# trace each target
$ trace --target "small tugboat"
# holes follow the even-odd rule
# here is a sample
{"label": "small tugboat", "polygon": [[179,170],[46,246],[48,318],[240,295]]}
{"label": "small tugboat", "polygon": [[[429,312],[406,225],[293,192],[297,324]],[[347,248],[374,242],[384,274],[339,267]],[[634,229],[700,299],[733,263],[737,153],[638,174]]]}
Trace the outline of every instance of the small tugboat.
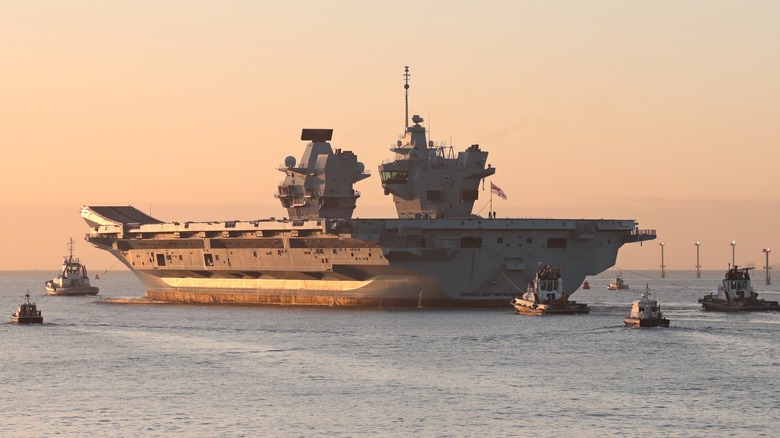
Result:
{"label": "small tugboat", "polygon": [[540,268],[532,282],[522,297],[516,297],[510,302],[520,314],[531,315],[583,314],[588,314],[590,309],[586,304],[579,304],[574,301],[568,301],[569,295],[563,291],[561,268],[552,268],[546,265]]}
{"label": "small tugboat", "polygon": [[615,281],[612,282],[608,284],[607,289],[610,290],[625,290],[629,289],[629,285],[625,283],[622,277],[622,272],[620,272],[616,277]]}
{"label": "small tugboat", "polygon": [[702,304],[704,310],[711,311],[731,312],[736,311],[780,311],[780,304],[776,301],[769,301],[762,299],[758,299],[758,295],[753,289],[749,273],[752,268],[740,268],[736,265],[728,270],[717,293],[711,293],[697,301]]}
{"label": "small tugboat", "polygon": [[36,304],[30,301],[30,296],[28,292],[25,296],[27,301],[19,305],[15,313],[11,314],[11,323],[23,324],[43,323],[43,319],[41,311],[37,310]]}
{"label": "small tugboat", "polygon": [[649,285],[647,285],[646,290],[643,294],[640,300],[633,301],[631,312],[629,317],[624,318],[625,327],[669,327],[669,320],[664,317],[656,300],[651,299],[649,289]]}
{"label": "small tugboat", "polygon": [[70,254],[65,257],[59,273],[55,279],[45,282],[45,288],[48,295],[97,295],[99,291],[98,287],[91,286],[89,280],[86,268],[83,264],[81,264],[78,258],[74,258],[73,254],[74,240],[71,238],[68,245]]}

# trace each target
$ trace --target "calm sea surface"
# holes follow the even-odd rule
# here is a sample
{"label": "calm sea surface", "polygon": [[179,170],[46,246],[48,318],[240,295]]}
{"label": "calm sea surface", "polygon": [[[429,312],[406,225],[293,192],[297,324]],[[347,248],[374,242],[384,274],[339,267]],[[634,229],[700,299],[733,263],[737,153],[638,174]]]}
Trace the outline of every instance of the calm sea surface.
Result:
{"label": "calm sea surface", "polygon": [[[606,291],[615,270],[589,279],[592,290],[578,290],[573,299],[592,305],[591,315],[540,317],[518,316],[508,304],[506,310],[373,310],[105,303],[100,298],[142,298],[142,285],[127,271],[110,272],[93,282],[102,289],[98,297],[46,297],[42,284],[56,273],[40,271],[0,272],[0,307],[7,314],[0,323],[0,386],[0,436],[246,436],[250,437],[371,436],[439,437],[564,436],[780,436],[780,312],[735,315],[703,312],[695,299],[715,289],[724,271],[705,271],[699,280],[692,271],[670,271],[663,281],[657,271],[622,272],[633,291]],[[672,324],[669,329],[624,329],[622,319],[648,283]],[[20,326],[7,322],[27,290],[43,312],[44,325]],[[780,299],[780,277],[766,287],[762,270],[753,274],[755,288],[767,299]]]}

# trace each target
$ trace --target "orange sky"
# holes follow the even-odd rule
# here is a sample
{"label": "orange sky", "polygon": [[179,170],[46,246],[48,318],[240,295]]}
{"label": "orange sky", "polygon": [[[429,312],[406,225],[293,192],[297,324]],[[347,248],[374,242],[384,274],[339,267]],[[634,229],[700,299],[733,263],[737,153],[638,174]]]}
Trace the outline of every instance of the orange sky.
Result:
{"label": "orange sky", "polygon": [[283,175],[275,170],[288,154],[300,158],[304,144],[299,139],[301,127],[334,128],[333,146],[354,151],[374,175],[356,186],[363,193],[355,215],[368,218],[394,215],[391,199],[383,195],[375,169],[403,129],[403,65],[411,66],[410,112],[425,117],[432,139],[463,148],[476,142],[490,152],[489,162],[498,169],[493,181],[510,196],[496,205],[499,216],[637,219],[641,227],[658,229],[658,241],[623,247],[617,265],[626,269],[654,269],[660,264],[659,242],[664,241],[668,269],[692,269],[695,264],[695,241],[700,241],[704,269],[724,269],[731,260],[731,240],[737,240],[737,262],[764,265],[762,248],[779,244],[780,204],[778,165],[780,161],[780,56],[780,2],[597,1],[368,2],[335,0],[275,2],[136,1],[4,2],[0,16],[0,54],[3,60],[0,106],[0,143],[5,156],[0,197],[0,269],[57,269],[71,235],[77,240],[77,252],[95,272],[111,267],[115,259],[83,242],[87,227],[77,213],[82,204],[132,204],[164,220],[251,219],[286,214],[272,196]]}

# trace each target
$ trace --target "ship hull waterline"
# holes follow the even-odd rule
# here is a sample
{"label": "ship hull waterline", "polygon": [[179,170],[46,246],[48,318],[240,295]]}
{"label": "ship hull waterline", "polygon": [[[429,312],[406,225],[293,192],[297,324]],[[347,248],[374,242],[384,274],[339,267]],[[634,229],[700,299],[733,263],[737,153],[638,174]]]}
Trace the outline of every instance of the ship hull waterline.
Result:
{"label": "ship hull waterline", "polygon": [[463,308],[506,307],[506,298],[479,298],[464,300],[454,300],[443,292],[432,278],[378,278],[362,281],[282,280],[253,280],[172,278],[158,278],[136,271],[136,275],[146,284],[145,297],[154,302],[214,304],[231,304],[273,306],[365,307],[384,308],[459,307]]}

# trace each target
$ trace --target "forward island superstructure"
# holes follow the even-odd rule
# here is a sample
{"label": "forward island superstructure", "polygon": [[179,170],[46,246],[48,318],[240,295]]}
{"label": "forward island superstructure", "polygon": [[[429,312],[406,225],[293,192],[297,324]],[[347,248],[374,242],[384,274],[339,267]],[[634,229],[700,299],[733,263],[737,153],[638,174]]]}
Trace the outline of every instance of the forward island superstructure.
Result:
{"label": "forward island superstructure", "polygon": [[112,253],[139,277],[150,300],[181,302],[384,307],[502,307],[534,278],[539,263],[565,267],[566,284],[581,284],[587,275],[595,275],[613,266],[621,245],[655,238],[654,230],[640,230],[633,219],[488,219],[472,214],[473,204],[479,197],[479,184],[497,170],[487,163],[487,153],[476,144],[454,155],[452,147],[438,147],[427,141],[422,117],[414,115],[408,124],[408,66],[404,74],[407,100],[407,122],[404,136],[393,145],[394,159],[379,166],[380,181],[387,195],[392,194],[399,218],[375,219],[352,219],[352,214],[360,194],[353,185],[369,176],[353,152],[331,148],[332,129],[303,129],[301,140],[308,142],[300,162],[289,156],[280,170],[286,174],[276,194],[290,218],[211,222],[163,222],[129,206],[84,206],[81,214],[91,228],[86,240]]}

